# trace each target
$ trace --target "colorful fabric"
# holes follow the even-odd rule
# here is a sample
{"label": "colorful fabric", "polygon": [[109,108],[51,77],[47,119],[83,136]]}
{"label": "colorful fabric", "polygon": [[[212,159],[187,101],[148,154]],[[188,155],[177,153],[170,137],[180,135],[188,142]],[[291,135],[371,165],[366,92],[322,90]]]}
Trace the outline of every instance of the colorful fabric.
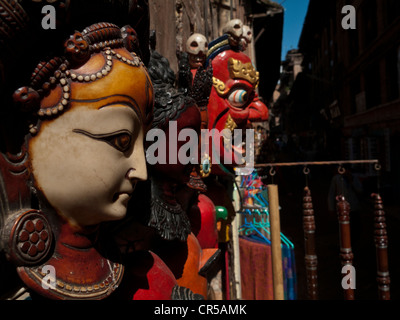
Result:
{"label": "colorful fabric", "polygon": [[[241,270],[242,292],[242,298],[246,300],[274,300],[273,289],[272,258],[270,242],[268,243],[258,235],[239,236]],[[297,300],[297,284],[294,249],[282,242],[282,259],[283,269],[284,291],[284,300]]]}
{"label": "colorful fabric", "polygon": [[258,241],[254,241],[249,237],[244,237],[240,236],[239,239],[240,253],[242,297],[243,300],[274,300],[273,289],[273,285],[271,247],[264,244]]}

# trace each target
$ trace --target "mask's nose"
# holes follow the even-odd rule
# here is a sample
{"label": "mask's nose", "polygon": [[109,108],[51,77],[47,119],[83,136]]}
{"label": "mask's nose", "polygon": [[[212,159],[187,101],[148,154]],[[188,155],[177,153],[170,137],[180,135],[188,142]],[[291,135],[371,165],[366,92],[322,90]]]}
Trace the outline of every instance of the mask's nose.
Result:
{"label": "mask's nose", "polygon": [[248,120],[251,122],[260,122],[268,120],[269,115],[269,111],[266,105],[261,101],[260,100],[257,94],[256,94],[255,98],[249,106],[249,116]]}
{"label": "mask's nose", "polygon": [[130,180],[139,180],[143,181],[147,180],[147,170],[145,154],[144,149],[141,143],[140,143],[136,145],[135,146],[134,150],[130,158],[131,162],[131,165],[132,169],[130,169],[127,173],[127,178]]}

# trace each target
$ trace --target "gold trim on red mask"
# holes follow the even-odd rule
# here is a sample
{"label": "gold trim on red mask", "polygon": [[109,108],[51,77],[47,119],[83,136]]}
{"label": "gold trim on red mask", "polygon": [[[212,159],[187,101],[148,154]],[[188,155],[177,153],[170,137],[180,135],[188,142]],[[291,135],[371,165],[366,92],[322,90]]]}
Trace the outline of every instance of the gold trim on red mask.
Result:
{"label": "gold trim on red mask", "polygon": [[257,88],[259,83],[259,72],[257,72],[251,62],[245,63],[245,64],[238,60],[231,58],[228,61],[228,67],[231,79],[241,79],[245,80],[249,82]]}

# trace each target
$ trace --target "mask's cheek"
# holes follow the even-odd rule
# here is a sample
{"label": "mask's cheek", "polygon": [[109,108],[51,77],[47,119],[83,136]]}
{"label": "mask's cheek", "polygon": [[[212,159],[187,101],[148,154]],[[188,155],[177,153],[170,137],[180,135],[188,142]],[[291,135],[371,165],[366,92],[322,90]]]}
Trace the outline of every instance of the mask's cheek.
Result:
{"label": "mask's cheek", "polygon": [[43,194],[52,207],[62,216],[77,224],[85,224],[92,223],[94,217],[101,219],[102,212],[108,215],[105,208],[112,202],[113,196],[118,190],[124,177],[122,166],[118,166],[118,154],[109,145],[72,132],[54,131],[50,128],[42,129],[38,136],[30,142],[29,148],[31,165],[31,170],[35,185]]}
{"label": "mask's cheek", "polygon": [[231,122],[233,121],[236,125],[235,127],[238,129],[243,129],[245,126],[249,117],[249,108],[241,109],[230,107],[229,114],[231,118]]}

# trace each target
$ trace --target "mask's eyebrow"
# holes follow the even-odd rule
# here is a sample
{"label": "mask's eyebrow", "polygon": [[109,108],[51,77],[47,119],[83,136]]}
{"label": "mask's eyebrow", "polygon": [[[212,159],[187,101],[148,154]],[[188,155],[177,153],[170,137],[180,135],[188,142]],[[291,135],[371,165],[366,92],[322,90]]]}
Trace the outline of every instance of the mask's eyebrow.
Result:
{"label": "mask's eyebrow", "polygon": [[124,105],[130,108],[137,113],[141,121],[141,123],[144,118],[144,114],[143,116],[142,111],[137,102],[133,97],[126,95],[115,94],[117,95],[113,95],[87,100],[71,99],[70,102],[74,102],[84,104],[94,104],[96,109],[100,110],[101,108],[111,107],[116,104]]}
{"label": "mask's eyebrow", "polygon": [[93,139],[100,140],[117,135],[126,133],[132,135],[132,133],[128,130],[120,130],[108,133],[102,134],[95,134],[85,130],[79,129],[73,129],[72,131],[75,133],[79,133],[87,136]]}

